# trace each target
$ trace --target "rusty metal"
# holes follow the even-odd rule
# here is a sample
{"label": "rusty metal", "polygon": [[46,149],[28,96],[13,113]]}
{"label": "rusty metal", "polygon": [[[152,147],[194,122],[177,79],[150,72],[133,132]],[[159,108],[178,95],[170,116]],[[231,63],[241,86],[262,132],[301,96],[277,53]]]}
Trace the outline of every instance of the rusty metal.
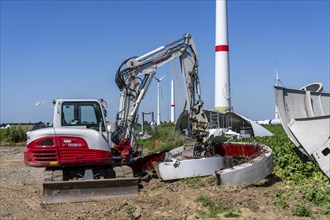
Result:
{"label": "rusty metal", "polygon": [[147,155],[138,157],[131,159],[129,163],[127,165],[131,167],[133,169],[134,175],[140,175],[147,171],[154,170],[153,162],[158,161],[163,161],[165,157],[166,153],[170,150],[162,150],[164,151],[151,153]]}
{"label": "rusty metal", "polygon": [[262,153],[263,149],[263,145],[252,143],[236,142],[225,142],[227,143],[215,144],[214,147],[215,154],[227,157],[240,157],[251,158],[256,157]]}

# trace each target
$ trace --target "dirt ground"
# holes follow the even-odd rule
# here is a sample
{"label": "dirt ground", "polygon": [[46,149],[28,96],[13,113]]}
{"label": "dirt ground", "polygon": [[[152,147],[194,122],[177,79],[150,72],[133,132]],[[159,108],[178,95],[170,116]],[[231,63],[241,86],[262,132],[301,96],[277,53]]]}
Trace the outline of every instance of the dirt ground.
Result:
{"label": "dirt ground", "polygon": [[[274,176],[262,181],[255,185],[247,187],[228,187],[215,185],[214,181],[214,177],[198,178],[171,182],[162,182],[152,173],[142,179],[138,197],[120,200],[119,199],[99,202],[94,202],[48,205],[41,205],[43,173],[43,169],[39,168],[32,168],[24,165],[22,152],[24,147],[0,147],[0,162],[1,166],[0,183],[0,219],[120,219],[207,219],[211,218],[200,213],[208,212],[208,207],[203,206],[196,198],[203,196],[209,198],[216,204],[225,204],[230,206],[240,217],[232,219],[310,219],[308,218],[292,216],[292,210],[279,208],[271,204],[273,196],[276,192],[287,189],[284,183]],[[312,219],[328,219],[324,215],[312,214]],[[290,207],[294,205],[298,202],[292,198],[289,202]],[[226,218],[223,213],[217,215],[216,219],[222,219]],[[311,204],[306,204],[312,211],[318,209]],[[300,195],[292,189],[292,193],[297,193],[297,199]]]}

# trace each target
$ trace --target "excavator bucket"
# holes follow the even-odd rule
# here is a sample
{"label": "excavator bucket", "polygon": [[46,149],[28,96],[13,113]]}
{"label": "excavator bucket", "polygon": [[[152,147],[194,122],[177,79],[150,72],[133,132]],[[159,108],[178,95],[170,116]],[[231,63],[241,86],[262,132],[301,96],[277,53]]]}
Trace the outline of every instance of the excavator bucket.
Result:
{"label": "excavator bucket", "polygon": [[42,203],[45,204],[68,203],[71,202],[80,202],[97,201],[121,198],[133,197],[138,195],[138,188],[139,178],[133,177],[131,178],[115,178],[111,179],[89,180],[56,181],[48,182],[43,182],[43,198]]}

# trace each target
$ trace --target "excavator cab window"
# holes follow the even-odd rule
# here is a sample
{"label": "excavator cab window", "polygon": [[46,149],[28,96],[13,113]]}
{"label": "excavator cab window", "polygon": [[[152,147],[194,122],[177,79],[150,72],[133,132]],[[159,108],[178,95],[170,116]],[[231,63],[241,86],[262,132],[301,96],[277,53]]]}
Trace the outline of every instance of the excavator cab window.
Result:
{"label": "excavator cab window", "polygon": [[86,126],[86,128],[90,128],[92,129],[99,130],[99,127],[101,123],[101,127],[102,131],[105,131],[105,128],[103,119],[100,106],[97,102],[64,102],[62,106],[62,126]]}

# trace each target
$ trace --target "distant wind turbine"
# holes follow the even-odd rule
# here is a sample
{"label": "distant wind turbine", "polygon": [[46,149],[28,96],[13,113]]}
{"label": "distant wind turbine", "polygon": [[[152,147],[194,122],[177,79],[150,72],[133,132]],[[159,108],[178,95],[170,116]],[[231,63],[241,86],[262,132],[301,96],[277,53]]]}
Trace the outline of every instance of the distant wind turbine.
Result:
{"label": "distant wind turbine", "polygon": [[54,107],[47,104],[45,103],[50,103],[55,104],[51,101],[48,101],[40,100],[35,102],[35,107],[42,106],[40,105],[45,106],[51,108],[52,108]]}
{"label": "distant wind turbine", "polygon": [[160,125],[160,95],[161,83],[162,79],[166,76],[165,75],[159,79],[156,76],[155,78],[157,81],[157,125]]}
{"label": "distant wind turbine", "polygon": [[274,86],[278,86],[278,82],[279,82],[283,85],[284,85],[282,81],[279,79],[279,75],[276,67],[276,71],[275,75],[276,73],[275,77],[275,81]]}

